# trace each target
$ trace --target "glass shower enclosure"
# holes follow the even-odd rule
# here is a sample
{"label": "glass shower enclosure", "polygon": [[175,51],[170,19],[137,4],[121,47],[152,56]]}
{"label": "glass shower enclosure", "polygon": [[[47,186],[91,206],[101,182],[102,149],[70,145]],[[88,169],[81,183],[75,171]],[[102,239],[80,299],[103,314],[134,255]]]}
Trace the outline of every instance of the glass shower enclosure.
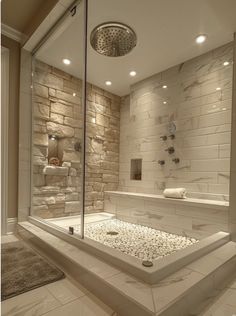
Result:
{"label": "glass shower enclosure", "polygon": [[[141,1],[82,0],[73,4],[35,50],[33,63],[32,138],[32,198],[31,215],[52,226],[80,237],[87,237],[106,244],[110,242],[110,236],[116,236],[119,243],[127,244],[128,239],[135,240],[149,238],[150,234],[157,235],[157,230],[167,233],[166,240],[172,238],[167,234],[174,234],[173,240],[186,237],[199,240],[215,232],[228,230],[226,212],[219,219],[212,209],[212,204],[227,206],[229,198],[229,181],[232,93],[233,53],[232,37],[215,31],[215,38],[208,28],[208,15],[214,11],[203,2],[192,5],[197,13],[191,23],[170,11],[168,1],[162,4],[162,11],[158,10],[158,1],[152,0],[148,5]],[[189,205],[174,206],[162,197],[164,188],[184,188],[188,193],[187,197],[194,200]],[[176,18],[183,35],[179,38],[173,22]],[[203,36],[207,30],[208,34],[202,43],[198,43],[197,34]],[[199,15],[206,30],[199,34]],[[189,17],[195,11],[186,5]],[[201,202],[210,204],[202,211]],[[123,243],[119,240],[119,235],[127,238]],[[177,3],[171,3],[180,13]],[[192,30],[190,34],[186,31],[190,24]],[[191,213],[188,208],[195,203]],[[149,35],[155,30],[155,38]],[[218,25],[213,18],[210,23]]]}
{"label": "glass shower enclosure", "polygon": [[[50,31],[43,40],[33,52],[32,77],[33,92],[32,103],[32,169],[31,216],[35,217],[72,234],[75,232],[83,238],[83,225],[85,166],[84,168],[85,146],[85,128],[86,98],[86,29],[87,1],[76,1]],[[76,42],[76,50],[72,51],[72,42]],[[67,36],[68,32],[76,35],[72,37]]]}

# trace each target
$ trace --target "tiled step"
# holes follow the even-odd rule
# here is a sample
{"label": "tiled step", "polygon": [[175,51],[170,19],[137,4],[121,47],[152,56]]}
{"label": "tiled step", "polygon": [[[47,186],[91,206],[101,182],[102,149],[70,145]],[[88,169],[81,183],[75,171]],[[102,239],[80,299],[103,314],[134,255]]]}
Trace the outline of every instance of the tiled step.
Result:
{"label": "tiled step", "polygon": [[185,248],[170,254],[160,260],[153,260],[153,266],[148,268],[144,267],[139,259],[121,252],[121,251],[108,247],[97,241],[87,238],[83,239],[79,239],[63,231],[56,227],[52,227],[35,218],[31,217],[28,220],[33,224],[41,228],[67,242],[74,245],[80,249],[90,253],[92,255],[101,259],[143,281],[150,284],[154,284],[163,279],[167,276],[177,271],[195,260],[216,249],[230,240],[230,234],[225,232],[219,232],[205,238]]}
{"label": "tiled step", "polygon": [[[183,269],[165,279],[155,286],[157,291],[154,297],[158,297],[159,285],[162,289],[162,282],[173,284],[167,293],[171,296],[171,303],[170,301],[155,315],[162,316],[196,316],[210,303],[218,296],[222,289],[229,283],[236,271],[236,243],[232,242],[228,242],[227,244],[222,246],[205,256],[188,265]],[[164,295],[163,290],[161,290],[161,295]],[[172,290],[174,294],[170,294]],[[181,287],[178,286],[182,283]]]}
{"label": "tiled step", "polygon": [[179,316],[196,315],[199,311],[198,307],[203,305],[211,299],[219,291],[218,287],[235,271],[236,253],[236,248],[235,243],[229,242],[167,277],[161,281],[153,285],[148,284],[139,280],[104,261],[82,250],[28,222],[19,223],[19,234],[32,245],[55,261],[64,271],[81,283],[102,300],[113,308],[120,316],[146,316],[150,315],[169,316]]}
{"label": "tiled step", "polygon": [[219,296],[216,297],[213,302],[202,311],[198,316],[231,316],[236,315],[236,279],[234,279],[234,281],[230,283],[227,287],[223,289]]}

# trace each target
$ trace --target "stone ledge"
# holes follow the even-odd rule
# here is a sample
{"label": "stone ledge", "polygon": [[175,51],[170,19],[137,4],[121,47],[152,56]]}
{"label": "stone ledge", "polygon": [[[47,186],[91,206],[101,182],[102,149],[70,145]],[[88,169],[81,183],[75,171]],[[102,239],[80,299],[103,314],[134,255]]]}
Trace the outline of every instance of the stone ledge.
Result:
{"label": "stone ledge", "polygon": [[167,198],[163,197],[165,196],[152,194],[136,193],[131,192],[115,191],[105,191],[104,193],[108,195],[120,196],[121,197],[134,198],[148,200],[152,200],[156,201],[159,200],[162,202],[166,203],[175,204],[190,205],[198,207],[204,206],[206,208],[213,208],[223,210],[228,210],[229,208],[229,202],[225,201],[212,200],[200,199],[189,198],[183,199]]}
{"label": "stone ledge", "polygon": [[53,175],[64,176],[68,176],[68,171],[69,171],[68,167],[54,166],[46,166],[43,170],[43,174],[48,175]]}

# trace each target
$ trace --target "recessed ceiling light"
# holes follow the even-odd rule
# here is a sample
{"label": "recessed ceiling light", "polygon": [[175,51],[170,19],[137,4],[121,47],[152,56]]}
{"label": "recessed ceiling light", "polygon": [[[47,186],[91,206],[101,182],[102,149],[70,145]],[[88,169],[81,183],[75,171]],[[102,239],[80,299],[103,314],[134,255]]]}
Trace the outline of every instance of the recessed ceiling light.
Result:
{"label": "recessed ceiling light", "polygon": [[104,83],[108,86],[111,86],[112,84],[112,82],[111,81],[107,81]]}
{"label": "recessed ceiling light", "polygon": [[229,64],[228,60],[227,62],[226,60],[223,64],[224,66],[228,66]]}
{"label": "recessed ceiling light", "polygon": [[137,72],[136,74],[136,71],[130,71],[129,75],[130,73],[130,77],[131,75],[132,77],[136,76]]}
{"label": "recessed ceiling light", "polygon": [[207,37],[206,35],[202,34],[198,36],[197,36],[195,40],[197,44],[201,44],[205,42]]}
{"label": "recessed ceiling light", "polygon": [[165,89],[167,88],[167,85],[163,85],[162,88]]}
{"label": "recessed ceiling light", "polygon": [[167,104],[167,101],[163,101],[163,104]]}
{"label": "recessed ceiling light", "polygon": [[70,60],[65,58],[64,60],[63,58],[63,63],[66,65],[70,65],[71,63],[71,61]]}
{"label": "recessed ceiling light", "polygon": [[75,91],[72,95],[75,97],[76,95]]}
{"label": "recessed ceiling light", "polygon": [[216,91],[220,91],[221,89],[222,88],[218,87],[217,86]]}

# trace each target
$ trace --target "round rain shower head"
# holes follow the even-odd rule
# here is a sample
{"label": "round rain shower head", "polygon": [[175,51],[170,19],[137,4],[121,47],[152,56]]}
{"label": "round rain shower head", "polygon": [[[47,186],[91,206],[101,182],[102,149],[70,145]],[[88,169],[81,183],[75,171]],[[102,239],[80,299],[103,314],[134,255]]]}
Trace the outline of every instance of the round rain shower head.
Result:
{"label": "round rain shower head", "polygon": [[120,23],[114,22],[110,22],[99,25],[93,29],[91,33],[90,40],[91,45],[95,51],[102,55],[112,57],[116,57],[123,56],[127,54],[136,46],[137,42],[137,38],[135,32],[128,26]]}

